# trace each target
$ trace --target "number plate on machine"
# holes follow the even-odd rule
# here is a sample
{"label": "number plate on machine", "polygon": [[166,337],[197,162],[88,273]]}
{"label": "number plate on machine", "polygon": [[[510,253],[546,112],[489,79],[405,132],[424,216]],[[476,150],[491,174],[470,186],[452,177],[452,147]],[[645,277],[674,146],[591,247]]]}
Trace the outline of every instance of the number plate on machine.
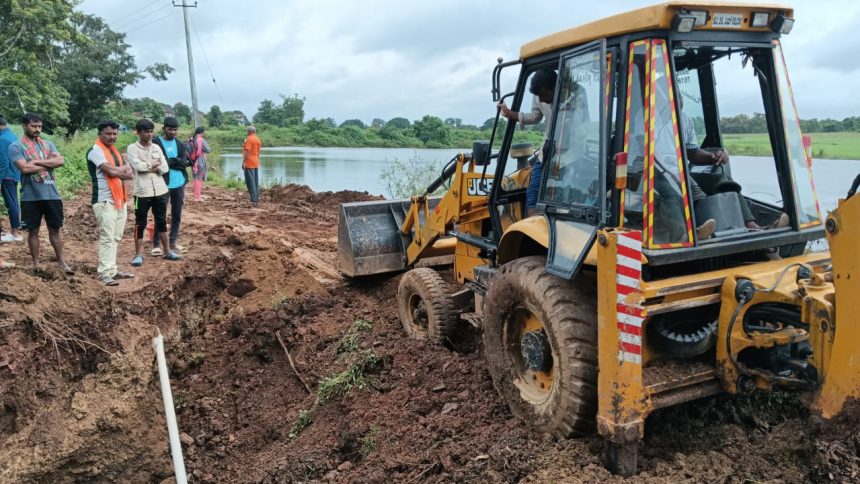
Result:
{"label": "number plate on machine", "polygon": [[712,19],[712,27],[719,28],[729,28],[738,29],[742,27],[743,23],[743,14],[714,13]]}

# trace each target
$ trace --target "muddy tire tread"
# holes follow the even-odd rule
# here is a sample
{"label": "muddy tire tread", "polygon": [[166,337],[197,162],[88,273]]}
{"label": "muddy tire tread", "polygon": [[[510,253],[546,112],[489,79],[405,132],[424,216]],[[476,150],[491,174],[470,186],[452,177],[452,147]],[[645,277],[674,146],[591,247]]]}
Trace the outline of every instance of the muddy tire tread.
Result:
{"label": "muddy tire tread", "polygon": [[[438,272],[431,268],[423,267],[410,270],[402,276],[398,289],[398,310],[404,328],[409,336],[415,339],[424,339],[437,344],[444,344],[451,337],[456,327],[458,314],[448,293],[448,285]],[[426,336],[410,330],[408,316],[405,312],[404,305],[408,296],[405,291],[413,291],[421,296],[425,303],[428,313],[428,326]]]}
{"label": "muddy tire tread", "polygon": [[[505,264],[491,284],[485,299],[485,315],[484,342],[491,375],[498,391],[508,402],[514,414],[531,421],[544,430],[562,438],[594,432],[597,403],[596,293],[588,280],[569,281],[545,272],[545,258],[540,256],[524,258]],[[503,328],[502,315],[514,309],[516,297],[512,292],[531,293],[536,298],[542,294],[540,306],[546,318],[544,325],[554,333],[554,351],[563,362],[556,363],[565,369],[565,376],[556,380],[558,388],[553,389],[547,405],[540,414],[514,392],[519,404],[512,404],[507,396],[515,388],[510,379],[510,370],[505,368],[501,345]],[[492,308],[493,301],[503,302]],[[493,351],[501,354],[490,355]]]}

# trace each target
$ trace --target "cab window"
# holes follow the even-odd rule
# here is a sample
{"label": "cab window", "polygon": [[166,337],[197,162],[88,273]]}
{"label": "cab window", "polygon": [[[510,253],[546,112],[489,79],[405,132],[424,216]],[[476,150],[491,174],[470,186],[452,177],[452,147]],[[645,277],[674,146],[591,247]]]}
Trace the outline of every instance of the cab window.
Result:
{"label": "cab window", "polygon": [[544,203],[552,205],[562,205],[579,204],[599,207],[600,195],[603,191],[599,186],[600,110],[601,61],[600,51],[590,51],[564,58],[559,74],[556,100],[557,107],[551,144],[548,148],[548,162],[545,167],[545,188],[542,193]]}

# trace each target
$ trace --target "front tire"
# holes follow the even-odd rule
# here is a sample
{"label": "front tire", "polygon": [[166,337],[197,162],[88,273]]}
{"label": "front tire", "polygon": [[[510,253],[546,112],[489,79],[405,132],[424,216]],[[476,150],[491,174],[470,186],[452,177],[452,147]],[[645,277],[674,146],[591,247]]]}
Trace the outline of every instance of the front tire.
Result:
{"label": "front tire", "polygon": [[594,432],[596,409],[597,362],[596,293],[594,282],[583,276],[569,281],[545,272],[545,257],[533,256],[516,260],[504,265],[490,284],[485,301],[484,348],[490,374],[500,395],[506,402],[514,415],[546,432],[563,438]]}
{"label": "front tire", "polygon": [[417,268],[409,271],[401,277],[398,290],[397,301],[398,311],[404,330],[411,339],[426,339],[437,344],[443,344],[451,337],[457,322],[457,314],[451,298],[447,292],[447,284],[437,272],[430,268]]}

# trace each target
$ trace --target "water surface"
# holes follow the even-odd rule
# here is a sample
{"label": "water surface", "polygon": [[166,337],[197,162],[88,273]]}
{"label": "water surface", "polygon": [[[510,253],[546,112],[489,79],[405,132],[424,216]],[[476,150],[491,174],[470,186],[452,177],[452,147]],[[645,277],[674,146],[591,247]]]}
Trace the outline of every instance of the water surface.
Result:
{"label": "water surface", "polygon": [[[282,183],[304,184],[316,191],[329,191],[348,190],[365,191],[390,198],[391,194],[379,179],[384,170],[395,160],[405,161],[415,158],[440,165],[449,160],[462,150],[449,149],[284,147],[263,148],[261,155],[260,174],[261,184]],[[812,171],[821,209],[825,213],[836,206],[838,198],[844,197],[854,178],[860,171],[860,160],[840,160],[822,159],[813,161]],[[732,156],[732,176],[742,185],[744,194],[766,201],[777,202],[781,200],[772,159],[759,157]],[[222,154],[221,161],[226,175],[230,177],[242,177],[241,152],[231,150]]]}

